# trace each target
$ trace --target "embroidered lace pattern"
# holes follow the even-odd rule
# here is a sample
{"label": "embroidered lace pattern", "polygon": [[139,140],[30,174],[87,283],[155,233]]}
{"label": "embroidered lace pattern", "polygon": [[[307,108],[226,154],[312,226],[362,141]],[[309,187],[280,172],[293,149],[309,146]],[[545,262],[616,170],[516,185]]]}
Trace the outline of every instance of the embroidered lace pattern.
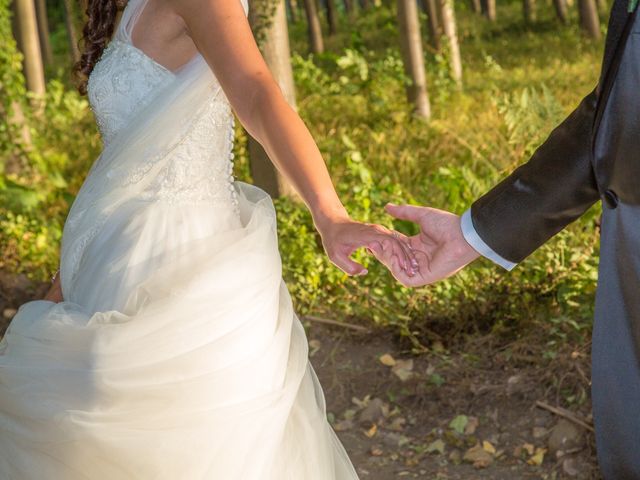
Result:
{"label": "embroidered lace pattern", "polygon": [[[207,101],[202,104],[196,113],[192,122],[180,126],[181,130],[178,141],[167,150],[159,149],[154,145],[149,145],[137,163],[124,168],[107,170],[104,174],[121,186],[133,185],[145,179],[148,185],[141,191],[137,198],[148,201],[176,204],[212,203],[221,208],[231,208],[239,216],[239,209],[233,174],[233,155],[234,125],[233,116],[228,100],[215,83]],[[152,101],[159,88],[174,78],[174,74],[128,42],[114,38],[107,47],[91,73],[88,83],[88,98],[106,147],[127,124],[134,113]],[[91,227],[76,237],[71,249],[70,274],[74,278],[80,266],[83,253],[87,246],[100,231],[111,212],[107,208],[99,218],[92,219]],[[73,228],[83,215],[81,211],[67,218],[68,228]],[[157,171],[153,169],[160,157],[164,159],[162,168]]]}

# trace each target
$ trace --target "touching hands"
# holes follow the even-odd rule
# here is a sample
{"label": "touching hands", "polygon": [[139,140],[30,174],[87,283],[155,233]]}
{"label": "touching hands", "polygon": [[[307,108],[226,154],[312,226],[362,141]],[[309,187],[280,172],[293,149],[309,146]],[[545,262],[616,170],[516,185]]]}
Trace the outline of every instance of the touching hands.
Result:
{"label": "touching hands", "polygon": [[462,234],[459,216],[444,211],[431,208],[407,205],[396,205],[388,204],[385,209],[391,215],[396,218],[413,222],[420,226],[420,233],[414,236],[406,238],[418,266],[414,275],[409,275],[388,252],[374,251],[378,259],[388,267],[396,279],[406,286],[415,287],[430,284],[453,275],[465,266],[479,257],[479,253],[469,245]]}
{"label": "touching hands", "polygon": [[411,278],[417,273],[418,263],[405,238],[380,225],[359,223],[346,216],[328,221],[316,221],[316,226],[321,235],[324,248],[331,261],[339,268],[349,275],[365,275],[367,271],[364,266],[354,261],[350,256],[359,248],[364,247],[369,249],[380,260],[386,262],[388,268],[392,263],[397,274],[403,278]]}

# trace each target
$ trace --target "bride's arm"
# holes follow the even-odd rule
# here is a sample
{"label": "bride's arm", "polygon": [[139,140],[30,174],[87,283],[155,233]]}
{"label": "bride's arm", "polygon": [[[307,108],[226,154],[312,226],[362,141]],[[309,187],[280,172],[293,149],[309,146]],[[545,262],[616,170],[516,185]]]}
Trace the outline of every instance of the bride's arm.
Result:
{"label": "bride's arm", "polygon": [[365,273],[364,268],[348,257],[358,247],[367,246],[375,250],[381,246],[393,252],[400,265],[410,273],[413,269],[412,254],[402,242],[390,236],[387,230],[377,226],[368,226],[352,221],[338,197],[320,152],[310,133],[297,113],[289,106],[260,53],[253,36],[240,0],[175,0],[174,9],[184,22],[186,31],[215,74],[243,126],[262,145],[272,161],[291,183],[309,208],[329,256],[334,263],[349,274]]}

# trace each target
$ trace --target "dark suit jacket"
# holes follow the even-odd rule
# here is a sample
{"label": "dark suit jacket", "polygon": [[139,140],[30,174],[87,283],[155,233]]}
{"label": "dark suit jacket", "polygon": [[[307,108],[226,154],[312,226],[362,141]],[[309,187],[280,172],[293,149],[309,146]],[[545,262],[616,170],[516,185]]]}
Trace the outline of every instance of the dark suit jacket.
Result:
{"label": "dark suit jacket", "polygon": [[619,201],[630,204],[640,204],[640,20],[636,21],[637,11],[629,14],[627,10],[628,0],[615,0],[610,17],[603,64],[598,85],[580,104],[565,121],[556,128],[528,162],[517,169],[507,178],[475,202],[471,208],[472,222],[479,235],[496,253],[513,262],[519,262],[602,198],[606,208],[615,208]]}

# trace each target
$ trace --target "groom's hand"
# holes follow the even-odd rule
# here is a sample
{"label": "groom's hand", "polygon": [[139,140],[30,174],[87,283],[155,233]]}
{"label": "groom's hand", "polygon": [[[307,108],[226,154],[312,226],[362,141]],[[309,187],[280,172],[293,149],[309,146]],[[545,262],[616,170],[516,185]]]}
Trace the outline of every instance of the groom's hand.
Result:
{"label": "groom's hand", "polygon": [[395,218],[414,222],[420,226],[420,233],[412,237],[407,238],[419,265],[418,272],[413,276],[409,276],[392,258],[384,258],[384,254],[377,252],[382,256],[381,260],[388,266],[396,279],[406,286],[416,287],[426,285],[451,276],[481,255],[466,242],[460,227],[460,217],[448,212],[431,208],[406,205],[398,205],[388,204],[385,208],[387,212]]}

